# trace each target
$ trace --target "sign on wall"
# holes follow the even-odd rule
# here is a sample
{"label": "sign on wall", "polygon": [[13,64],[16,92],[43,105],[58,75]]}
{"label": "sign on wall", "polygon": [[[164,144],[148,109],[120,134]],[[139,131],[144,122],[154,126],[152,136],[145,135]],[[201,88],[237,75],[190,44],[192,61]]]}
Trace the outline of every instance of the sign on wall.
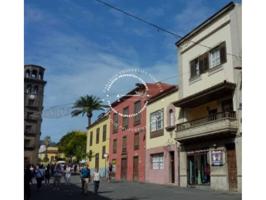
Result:
{"label": "sign on wall", "polygon": [[211,160],[212,166],[222,166],[223,164],[223,151],[221,150],[215,150],[211,151]]}

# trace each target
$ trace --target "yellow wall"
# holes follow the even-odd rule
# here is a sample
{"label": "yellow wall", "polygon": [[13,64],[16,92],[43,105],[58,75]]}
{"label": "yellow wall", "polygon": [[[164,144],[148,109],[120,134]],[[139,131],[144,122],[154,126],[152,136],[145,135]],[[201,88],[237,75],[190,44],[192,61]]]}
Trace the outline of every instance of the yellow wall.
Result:
{"label": "yellow wall", "polygon": [[[167,115],[168,115],[167,111],[167,107],[175,101],[177,101],[178,97],[178,91],[175,92],[152,103],[147,106],[146,125],[147,130],[146,133],[146,149],[148,149],[169,145],[176,144],[176,142],[174,139],[175,136],[174,131],[176,130],[168,131],[165,128],[166,126],[167,128]],[[164,110],[164,129],[163,127],[164,134],[163,136],[152,138],[150,138],[150,114],[158,110],[162,109],[163,108]],[[175,124],[178,123],[178,119],[180,110],[179,108],[175,107]]]}
{"label": "yellow wall", "polygon": [[[47,155],[47,156],[49,160],[48,162],[51,162],[52,161],[52,157],[54,157],[54,161],[56,157],[59,158],[65,158],[64,154],[63,153],[59,153],[58,151],[58,147],[48,147],[47,152],[48,150]],[[43,153],[39,153],[38,157],[42,160],[46,157],[45,156],[46,152],[41,152]],[[48,152],[50,151],[56,151],[54,152]]]}
{"label": "yellow wall", "polygon": [[187,117],[188,121],[194,120],[197,119],[203,118],[207,116],[208,116],[208,111],[207,107],[208,108],[211,110],[213,109],[217,109],[217,112],[220,112],[219,107],[220,109],[218,102],[216,101],[212,101],[210,102],[209,102],[205,104],[201,105],[197,107],[195,107],[192,109],[187,110]]}
{"label": "yellow wall", "polygon": [[[106,148],[106,153],[109,154],[109,149],[110,127],[110,122],[109,115],[107,118],[95,124],[96,125],[92,124],[91,128],[88,129],[87,134],[87,154],[91,150],[93,154],[92,154],[93,156],[91,160],[89,163],[90,168],[93,169],[95,168],[95,159],[94,155],[98,153],[99,153],[99,167],[100,171],[104,169],[106,163],[106,167],[108,167],[108,163],[106,162],[105,164],[105,160],[106,159],[102,158],[102,147],[105,146]],[[100,143],[96,144],[96,132],[97,128],[100,128],[100,133],[99,142]],[[103,126],[106,125],[106,140],[107,141],[103,142]],[[91,147],[90,145],[90,133],[93,132],[93,142]]]}

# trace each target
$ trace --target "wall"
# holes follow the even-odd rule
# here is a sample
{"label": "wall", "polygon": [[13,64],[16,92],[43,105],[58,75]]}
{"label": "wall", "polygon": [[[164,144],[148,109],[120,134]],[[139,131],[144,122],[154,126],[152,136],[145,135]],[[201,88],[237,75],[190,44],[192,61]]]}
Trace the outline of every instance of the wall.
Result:
{"label": "wall", "polygon": [[[109,117],[100,122],[95,125],[92,124],[92,127],[88,129],[87,134],[87,153],[89,153],[90,149],[93,153],[94,156],[97,152],[99,155],[99,171],[101,176],[104,176],[105,174],[105,167],[108,168],[108,159],[102,158],[102,147],[105,146],[106,146],[106,153],[109,154],[109,149],[110,131],[110,119]],[[92,172],[95,170],[95,157],[93,156],[89,162],[89,167],[91,168]],[[100,128],[99,144],[96,144],[96,132],[97,128]],[[106,140],[107,141],[103,142],[103,126],[106,125]],[[90,133],[93,132],[93,142],[91,147],[90,145]]]}

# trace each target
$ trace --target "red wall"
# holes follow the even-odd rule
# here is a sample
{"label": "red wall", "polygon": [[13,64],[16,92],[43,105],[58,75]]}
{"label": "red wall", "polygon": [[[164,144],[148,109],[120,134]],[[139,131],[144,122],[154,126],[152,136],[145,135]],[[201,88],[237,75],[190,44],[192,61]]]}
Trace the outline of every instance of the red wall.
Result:
{"label": "red wall", "polygon": [[[141,112],[141,122],[138,126],[134,126],[134,117],[129,117],[128,129],[122,132],[122,117],[119,115],[118,120],[119,127],[117,133],[113,134],[113,123],[112,125],[113,117],[113,110],[110,114],[111,119],[110,134],[110,148],[109,152],[110,152],[109,160],[110,162],[114,159],[116,159],[116,173],[115,178],[120,181],[121,177],[121,159],[126,156],[127,160],[127,180],[129,181],[133,180],[133,157],[138,155],[139,159],[139,169],[138,167],[139,175],[139,181],[144,181],[145,177],[145,143],[146,145],[145,139],[146,113],[146,109]],[[123,108],[129,106],[129,114],[134,113],[134,102],[140,99],[136,99],[136,97],[132,97],[122,102],[115,107],[114,107],[119,113],[123,113]],[[122,156],[122,140],[123,136],[127,136],[127,154]],[[139,150],[134,150],[134,136],[136,132],[139,132]],[[113,140],[117,137],[117,153],[113,155]],[[144,104],[144,98],[141,102],[141,106],[145,105]]]}

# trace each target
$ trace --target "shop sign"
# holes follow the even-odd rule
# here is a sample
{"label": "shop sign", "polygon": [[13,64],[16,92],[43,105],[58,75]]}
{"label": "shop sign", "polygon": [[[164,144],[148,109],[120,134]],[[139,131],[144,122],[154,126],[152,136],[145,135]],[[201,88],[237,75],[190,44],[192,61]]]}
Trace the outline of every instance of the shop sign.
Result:
{"label": "shop sign", "polygon": [[211,160],[212,166],[219,166],[223,165],[223,151],[221,150],[215,150],[211,151]]}

